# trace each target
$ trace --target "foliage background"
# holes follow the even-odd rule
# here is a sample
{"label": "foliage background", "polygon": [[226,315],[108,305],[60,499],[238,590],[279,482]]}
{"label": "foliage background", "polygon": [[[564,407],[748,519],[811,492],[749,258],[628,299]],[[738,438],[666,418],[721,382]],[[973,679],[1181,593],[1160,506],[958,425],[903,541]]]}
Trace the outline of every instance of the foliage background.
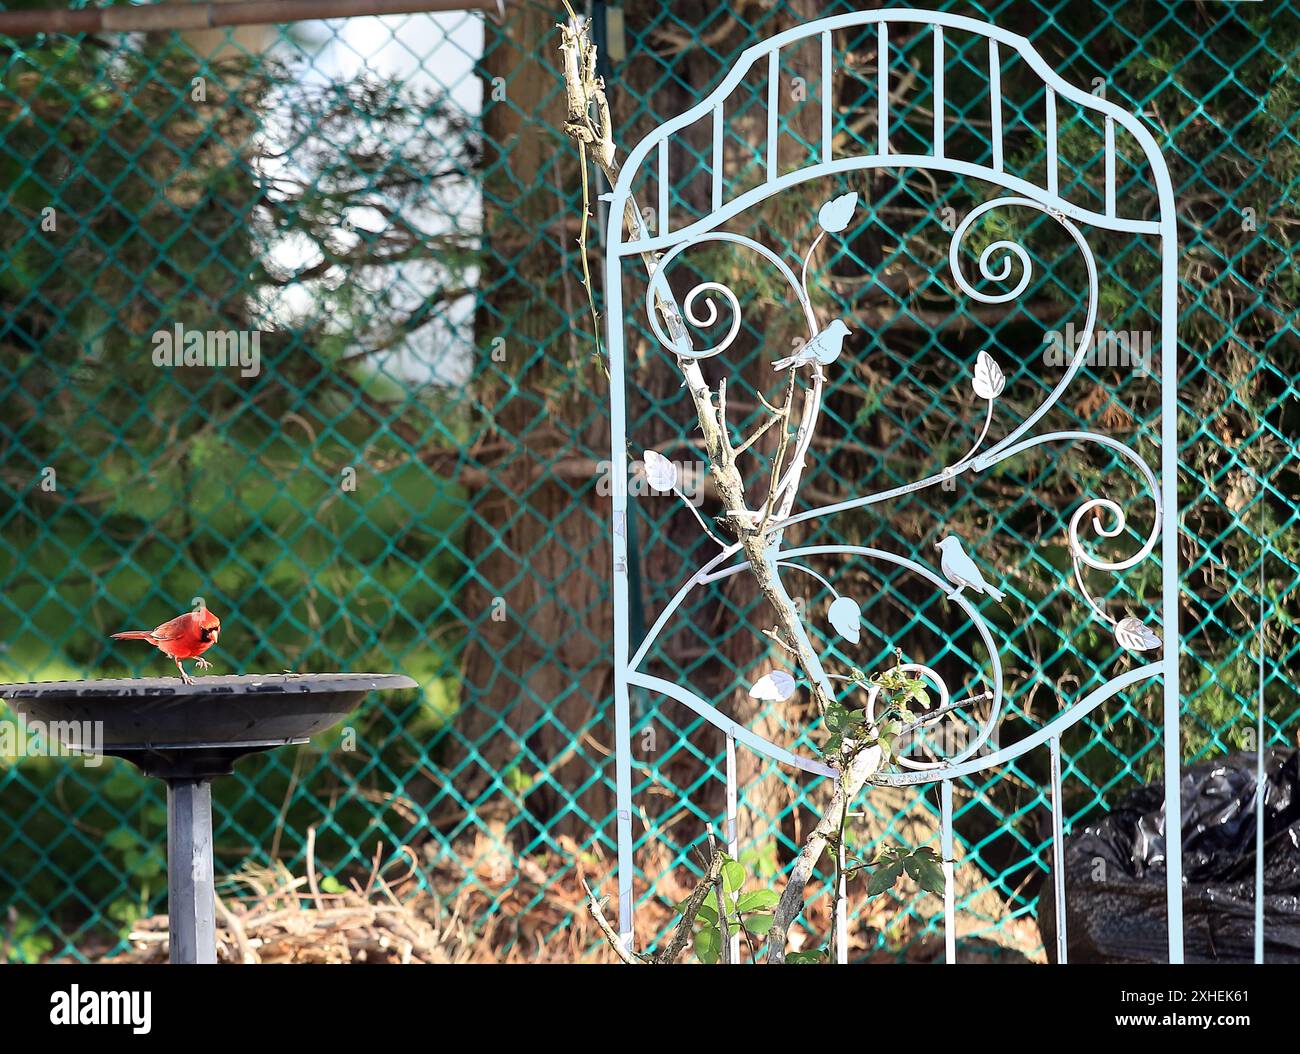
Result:
{"label": "foliage background", "polygon": [[[322,871],[341,877],[367,865],[377,841],[417,847],[422,885],[436,897],[465,903],[496,949],[563,939],[576,865],[600,873],[612,849],[606,511],[598,486],[608,433],[577,252],[579,196],[576,162],[564,138],[549,5],[518,3],[501,26],[471,14],[366,20],[371,35],[350,36],[343,22],[212,34],[0,40],[0,165],[7,253],[0,263],[0,672],[6,680],[160,673],[157,657],[108,643],[108,632],[162,622],[201,593],[224,620],[218,672],[400,668],[420,681],[421,691],[372,701],[358,717],[356,751],[332,738],[248,761],[217,790],[219,872],[277,858],[300,870],[311,826]],[[1016,2],[930,5],[990,19],[1029,36],[1062,76],[1149,116],[1174,174],[1183,250],[1180,296],[1186,756],[1241,748],[1258,689],[1252,643],[1261,601],[1270,615],[1268,715],[1275,742],[1296,742],[1294,599],[1300,555],[1296,521],[1295,199],[1300,141],[1296,123],[1296,4]],[[831,396],[838,432],[808,476],[810,493],[828,500],[874,475],[913,478],[919,457],[973,437],[931,430],[959,406],[963,367],[983,345],[1023,350],[1077,305],[1078,271],[1048,231],[1005,217],[1045,265],[1030,314],[989,318],[944,290],[941,207],[968,208],[988,187],[876,181],[862,186],[872,217],[824,272],[828,301],[872,335],[871,353]],[[6,958],[98,956],[119,947],[132,921],[165,901],[163,795],[122,763],[92,771],[59,759],[5,758],[0,773],[0,894]],[[1056,585],[1068,512],[1108,465],[1024,461],[1001,484],[836,528],[910,548],[942,518],[979,543],[982,557],[1007,570],[1023,640],[1004,738],[1021,736],[1117,660]],[[708,92],[748,43],[844,5],[628,1],[607,71],[623,146]],[[1048,855],[1040,771],[969,786],[960,798],[963,944],[1035,951],[1025,931]],[[682,715],[647,707],[638,718],[659,740],[643,762],[647,899],[668,904],[719,801],[718,744]],[[1068,742],[1067,805],[1075,823],[1159,771],[1151,700],[1137,693],[1101,710]],[[706,684],[747,720],[803,731],[803,714],[751,710],[743,692],[768,655],[740,633],[725,643],[671,640],[657,660]],[[175,324],[261,332],[262,374],[154,368],[148,336]],[[758,768],[747,779],[746,852],[758,872],[773,873],[809,814],[805,788]],[[904,889],[860,916],[861,952],[924,957],[936,939],[934,900]],[[1154,405],[1142,378],[1094,371],[1066,415],[1147,442]],[[1103,325],[1139,329],[1149,324],[1150,257],[1127,241],[1104,241]],[[651,613],[699,531],[666,501],[638,505],[646,546],[640,595]],[[646,357],[635,434],[647,447],[684,431],[671,371]],[[933,839],[933,803],[875,796],[859,838]],[[935,626],[906,593],[877,607],[878,638],[920,655],[936,651]],[[750,378],[788,318],[760,282],[742,371]],[[969,99],[967,148],[983,149],[974,51],[953,58],[948,97]],[[1042,150],[1027,86],[1007,158],[1028,167]],[[1096,145],[1086,126],[1063,125],[1063,149],[1085,194]],[[791,246],[804,245],[805,201],[753,221]],[[762,617],[740,591],[696,613],[706,627]],[[732,152],[753,143],[764,91],[754,84],[755,106],[734,116]],[[862,136],[859,102],[842,99],[843,134]],[[1131,575],[1114,600],[1136,603],[1150,583]],[[690,159],[673,172],[679,199],[690,204]],[[720,258],[739,283],[751,271]]]}

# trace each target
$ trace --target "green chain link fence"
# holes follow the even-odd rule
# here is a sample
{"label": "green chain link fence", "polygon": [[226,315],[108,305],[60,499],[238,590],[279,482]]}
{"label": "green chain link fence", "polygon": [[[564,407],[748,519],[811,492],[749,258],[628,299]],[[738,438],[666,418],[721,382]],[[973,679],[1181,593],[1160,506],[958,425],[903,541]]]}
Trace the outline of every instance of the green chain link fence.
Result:
{"label": "green chain link fence", "polygon": [[[107,641],[113,630],[154,626],[202,595],[225,623],[214,672],[403,670],[421,690],[371,701],[347,730],[247,761],[214,791],[218,874],[277,860],[300,873],[312,829],[318,870],[341,880],[409,844],[424,892],[464,912],[493,956],[594,955],[599,939],[583,922],[576,873],[606,874],[613,844],[607,516],[600,480],[607,451],[606,394],[580,264],[581,179],[565,136],[553,27],[563,8],[511,3],[502,24],[475,14],[418,15],[200,33],[2,39],[0,335],[0,672],[5,680],[166,674],[165,659]],[[1181,224],[1180,373],[1185,757],[1253,747],[1259,607],[1268,612],[1266,711],[1272,743],[1296,744],[1294,597],[1298,576],[1294,207],[1300,163],[1295,64],[1300,7],[1284,3],[1033,3],[928,5],[988,19],[1029,37],[1064,78],[1145,114],[1171,165]],[[1043,332],[1079,316],[1079,262],[1045,229],[1002,220],[1037,255],[1031,312],[1006,318],[950,297],[944,225],[987,193],[961,179],[935,186],[893,178],[861,184],[872,221],[823,266],[822,291],[871,333],[872,357],[827,399],[837,443],[819,451],[806,490],[831,501],[870,479],[912,480],[919,464],[974,437],[943,430],[979,347],[1016,350],[1010,384],[1034,384]],[[6,959],[95,958],[122,951],[133,922],[165,906],[165,805],[160,789],[124,763],[84,764],[11,751],[0,759],[0,920]],[[1009,688],[1003,742],[1023,736],[1124,661],[1080,616],[1064,562],[1064,524],[1084,494],[1116,486],[1141,527],[1142,490],[1116,464],[1081,455],[1020,461],[986,485],[921,497],[842,527],[854,540],[907,552],[944,521],[976,539],[1008,583]],[[797,21],[852,8],[811,3],[627,3],[593,10],[622,148],[710,91],[744,47]],[[958,906],[966,952],[1042,954],[1032,919],[1049,852],[1044,773],[1029,765],[967,781],[957,794]],[[639,699],[635,730],[644,901],[658,927],[694,868],[705,822],[720,816],[718,742],[685,715]],[[1129,693],[1098,710],[1065,741],[1067,828],[1159,773],[1159,711],[1149,694]],[[738,704],[767,656],[723,631],[763,617],[739,592],[690,612],[701,631],[667,641],[655,660]],[[813,788],[762,766],[745,770],[744,851],[755,873],[773,875],[812,817]],[[1090,366],[1056,420],[1107,429],[1151,456],[1159,405],[1147,372]],[[702,552],[692,520],[661,498],[636,502],[645,551],[635,590],[647,618],[675,588],[674,573]],[[942,928],[934,898],[905,891],[871,902],[856,919],[859,952],[887,958],[928,956]],[[1096,242],[1103,273],[1101,327],[1138,334],[1152,329],[1153,254],[1134,239]],[[917,657],[945,655],[937,609],[903,593],[867,606],[877,667],[894,644]],[[641,364],[631,433],[643,447],[688,435],[688,412],[653,352]],[[176,328],[243,335],[258,369],[156,366],[154,355]],[[933,801],[873,793],[858,834],[916,844],[936,837]],[[971,151],[986,143],[988,99],[972,48],[953,47],[945,75]],[[1031,167],[1041,152],[1041,93],[1007,69],[1009,164]],[[1096,129],[1063,121],[1062,155],[1086,195]],[[1103,585],[1110,603],[1142,610],[1159,591],[1151,570]],[[923,89],[931,76],[918,42],[894,55],[896,74]],[[782,322],[756,281],[751,351]],[[869,136],[850,91],[837,107],[837,135]],[[747,720],[808,737],[797,711],[746,713]],[[802,218],[772,212],[764,229],[800,247]],[[867,38],[846,44],[845,69],[874,68]],[[765,96],[732,119],[736,151]],[[901,129],[929,119],[902,95]],[[684,161],[673,192],[688,201],[693,167]],[[1136,168],[1123,194],[1151,195]]]}

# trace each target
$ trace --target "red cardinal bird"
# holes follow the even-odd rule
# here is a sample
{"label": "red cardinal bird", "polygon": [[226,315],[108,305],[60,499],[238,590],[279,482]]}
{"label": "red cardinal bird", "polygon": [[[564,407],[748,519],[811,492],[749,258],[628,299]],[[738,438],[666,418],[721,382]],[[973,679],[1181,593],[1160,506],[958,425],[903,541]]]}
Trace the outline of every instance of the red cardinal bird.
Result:
{"label": "red cardinal bird", "polygon": [[193,678],[183,669],[182,660],[195,659],[196,668],[207,669],[212,665],[200,656],[217,642],[220,630],[220,619],[209,611],[204,604],[197,610],[179,616],[150,631],[129,631],[112,634],[112,639],[136,639],[148,641],[176,662],[183,684],[195,684]]}

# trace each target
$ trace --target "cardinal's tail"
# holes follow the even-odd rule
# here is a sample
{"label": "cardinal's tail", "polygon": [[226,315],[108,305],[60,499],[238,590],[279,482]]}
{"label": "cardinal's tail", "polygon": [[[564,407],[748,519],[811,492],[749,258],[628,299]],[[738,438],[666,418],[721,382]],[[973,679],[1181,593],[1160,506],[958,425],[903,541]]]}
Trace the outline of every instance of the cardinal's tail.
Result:
{"label": "cardinal's tail", "polygon": [[985,587],[985,592],[997,602],[1000,603],[1004,601],[1005,597],[1004,592],[986,584]]}
{"label": "cardinal's tail", "polygon": [[123,632],[115,633],[111,635],[111,639],[141,639],[148,640],[152,639],[153,635],[152,631],[125,631]]}

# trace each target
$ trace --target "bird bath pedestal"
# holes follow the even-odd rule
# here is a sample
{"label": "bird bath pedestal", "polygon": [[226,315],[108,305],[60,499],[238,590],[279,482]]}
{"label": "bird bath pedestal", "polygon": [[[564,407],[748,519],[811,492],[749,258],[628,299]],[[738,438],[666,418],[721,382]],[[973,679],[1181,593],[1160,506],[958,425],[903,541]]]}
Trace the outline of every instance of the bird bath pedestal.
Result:
{"label": "bird bath pedestal", "polygon": [[246,755],[306,741],[354,711],[371,691],[417,687],[415,681],[401,675],[325,674],[203,677],[189,686],[174,678],[48,682],[0,686],[0,694],[25,720],[56,729],[63,746],[124,758],[167,784],[170,957],[171,963],[215,963],[215,901],[211,812],[211,780],[232,773],[235,762]]}

